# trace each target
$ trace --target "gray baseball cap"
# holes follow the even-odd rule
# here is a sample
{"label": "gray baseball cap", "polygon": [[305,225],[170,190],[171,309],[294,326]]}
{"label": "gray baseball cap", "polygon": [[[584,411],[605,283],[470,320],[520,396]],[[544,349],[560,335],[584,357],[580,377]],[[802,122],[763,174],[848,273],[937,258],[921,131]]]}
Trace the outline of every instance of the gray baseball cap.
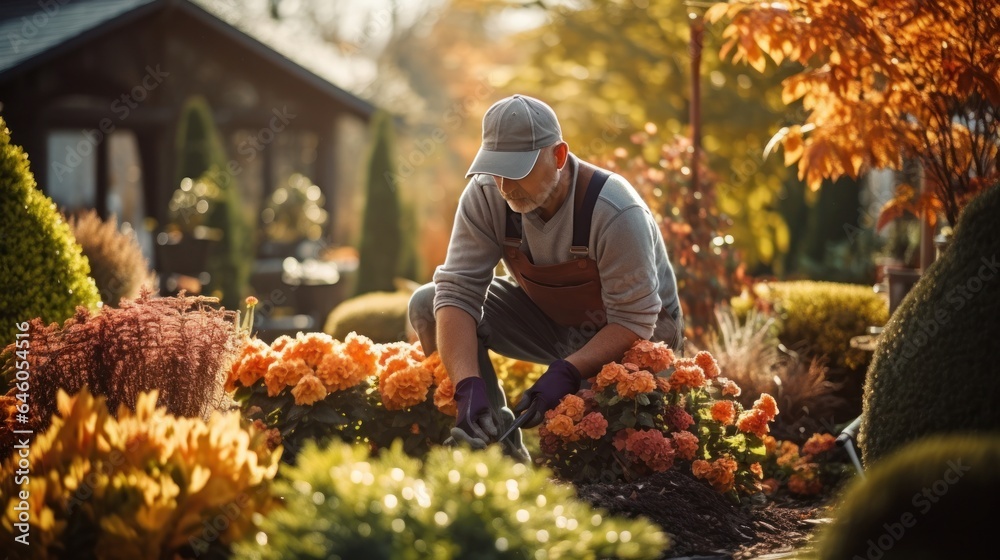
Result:
{"label": "gray baseball cap", "polygon": [[561,140],[561,128],[555,113],[549,105],[537,99],[519,94],[495,102],[486,112],[483,119],[482,145],[466,174],[467,178],[476,174],[488,174],[516,180],[524,177],[530,173],[538,157],[540,149],[555,144]]}

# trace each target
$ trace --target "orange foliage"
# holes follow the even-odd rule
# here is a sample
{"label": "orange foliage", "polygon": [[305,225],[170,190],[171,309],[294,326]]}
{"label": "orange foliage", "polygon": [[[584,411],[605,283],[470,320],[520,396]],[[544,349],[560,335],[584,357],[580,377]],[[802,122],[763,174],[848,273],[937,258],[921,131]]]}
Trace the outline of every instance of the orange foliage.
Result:
{"label": "orange foliage", "polygon": [[855,178],[867,170],[882,168],[902,169],[904,159],[915,158],[922,162],[931,199],[898,198],[887,205],[882,223],[905,212],[925,212],[931,221],[939,210],[953,225],[964,203],[997,180],[997,134],[1000,129],[1000,52],[994,43],[1000,34],[1000,3],[963,0],[952,2],[927,2],[923,0],[887,0],[876,3],[857,0],[787,0],[781,3],[750,1],[715,4],[705,16],[711,22],[728,19],[721,55],[763,71],[768,57],[779,64],[786,60],[802,65],[802,70],[784,81],[783,100],[789,104],[800,101],[809,114],[804,124],[789,127],[779,132],[787,166],[798,162],[799,176],[816,190],[824,179]]}

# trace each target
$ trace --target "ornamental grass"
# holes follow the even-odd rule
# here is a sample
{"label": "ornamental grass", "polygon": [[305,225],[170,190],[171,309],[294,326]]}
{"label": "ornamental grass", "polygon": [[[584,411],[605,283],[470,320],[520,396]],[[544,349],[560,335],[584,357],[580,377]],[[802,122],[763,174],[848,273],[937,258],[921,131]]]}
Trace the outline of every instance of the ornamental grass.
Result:
{"label": "ornamental grass", "polygon": [[[214,307],[218,300],[202,297],[153,297],[147,292],[136,299],[123,301],[119,308],[106,307],[94,314],[79,306],[76,315],[62,324],[44,325],[40,319],[31,320],[27,348],[16,347],[13,343],[0,353],[0,411],[0,460],[12,453],[13,429],[31,430],[38,434],[46,429],[56,408],[56,395],[60,389],[74,395],[86,385],[92,393],[105,397],[111,411],[117,411],[121,405],[133,410],[141,393],[157,389],[160,405],[173,415],[207,419],[213,411],[227,405],[224,389],[227,368],[235,356],[241,339],[235,325],[236,313]],[[25,422],[20,422],[15,413],[21,394],[30,394],[30,411]],[[17,371],[29,371],[29,392],[15,384]]]}

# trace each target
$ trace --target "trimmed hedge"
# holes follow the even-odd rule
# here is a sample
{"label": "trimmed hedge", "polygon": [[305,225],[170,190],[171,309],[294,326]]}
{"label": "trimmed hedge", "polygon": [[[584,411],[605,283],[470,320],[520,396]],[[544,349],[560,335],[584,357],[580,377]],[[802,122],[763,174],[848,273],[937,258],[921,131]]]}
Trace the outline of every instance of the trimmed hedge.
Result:
{"label": "trimmed hedge", "polygon": [[857,558],[888,560],[912,560],[950,558],[987,558],[996,556],[996,545],[991,536],[995,528],[995,517],[988,513],[996,507],[996,498],[1000,493],[1000,435],[966,434],[930,437],[908,444],[868,471],[865,479],[854,479],[834,508],[834,523],[818,531],[817,560],[839,560]]}
{"label": "trimmed hedge", "polygon": [[[831,282],[811,281],[789,281],[785,282],[760,282],[753,287],[758,307],[773,309],[778,318],[779,340],[788,347],[795,347],[804,343],[811,354],[829,356],[831,367],[840,367],[856,370],[867,366],[870,356],[863,350],[849,347],[851,338],[865,334],[869,326],[883,326],[888,319],[888,303],[885,298],[874,292],[871,286]],[[752,304],[746,296],[733,301],[733,309],[744,314]]]}
{"label": "trimmed hedge", "polygon": [[961,431],[1000,431],[1000,379],[998,375],[998,339],[1000,332],[1000,229],[1000,187],[994,186],[969,203],[958,220],[950,247],[924,274],[896,310],[880,336],[866,380],[859,442],[866,464],[871,464],[908,442],[931,434]]}

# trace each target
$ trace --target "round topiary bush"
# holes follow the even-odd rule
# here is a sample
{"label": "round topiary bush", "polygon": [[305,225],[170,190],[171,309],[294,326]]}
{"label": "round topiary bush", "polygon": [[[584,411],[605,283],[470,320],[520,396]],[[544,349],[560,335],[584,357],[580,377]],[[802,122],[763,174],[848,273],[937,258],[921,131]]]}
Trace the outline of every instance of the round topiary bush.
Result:
{"label": "round topiary bush", "polygon": [[0,117],[0,348],[15,340],[16,324],[38,317],[45,322],[61,322],[73,315],[76,307],[81,305],[96,309],[100,301],[98,290],[90,275],[90,266],[54,203],[39,190],[29,167],[28,156],[21,147],[11,144],[10,133],[4,120]]}
{"label": "round topiary bush", "polygon": [[882,332],[866,378],[859,442],[866,465],[870,465],[908,442],[931,434],[964,431],[1000,431],[1000,380],[997,376],[997,339],[1000,334],[1000,263],[1000,187],[995,186],[982,193],[966,207],[958,221],[950,247],[925,273],[895,311]]}
{"label": "round topiary bush", "polygon": [[820,560],[837,560],[859,558],[886,560],[911,560],[949,558],[987,558],[996,555],[996,545],[990,537],[995,529],[995,517],[982,513],[992,511],[1000,494],[1000,472],[995,468],[1000,461],[1000,434],[952,434],[931,436],[904,446],[869,470],[864,479],[854,479],[834,506],[834,522],[819,531],[815,559]]}
{"label": "round topiary bush", "polygon": [[408,305],[411,294],[405,291],[387,292],[371,292],[348,299],[339,304],[329,315],[324,328],[324,332],[339,340],[343,340],[351,331],[366,336],[376,343],[388,343],[400,341],[409,341],[411,337],[408,321]]}

